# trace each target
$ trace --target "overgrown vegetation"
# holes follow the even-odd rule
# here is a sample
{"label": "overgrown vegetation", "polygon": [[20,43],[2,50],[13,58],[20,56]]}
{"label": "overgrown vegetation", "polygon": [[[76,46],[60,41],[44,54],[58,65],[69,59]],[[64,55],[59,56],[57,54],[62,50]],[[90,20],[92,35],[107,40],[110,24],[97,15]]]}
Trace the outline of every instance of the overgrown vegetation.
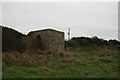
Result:
{"label": "overgrown vegetation", "polygon": [[109,41],[102,39],[97,38],[99,37],[94,37],[90,38],[86,37],[75,37],[68,41],[65,41],[65,52],[61,52],[57,53],[56,52],[52,53],[48,51],[44,51],[38,50],[34,51],[24,51],[24,47],[21,41],[21,39],[24,35],[12,29],[6,28],[4,26],[3,31],[3,52],[2,56],[3,62],[3,73],[2,71],[3,78],[117,78],[118,76],[118,52],[119,54],[118,48],[120,44],[120,42],[116,40],[109,40]]}
{"label": "overgrown vegetation", "polygon": [[24,35],[25,37],[25,35],[13,29],[5,27],[2,27],[2,50],[3,52],[10,51],[19,51],[19,52],[23,51],[24,47],[21,40]]}
{"label": "overgrown vegetation", "polygon": [[105,47],[103,46],[114,47],[112,48],[120,46],[120,42],[114,39],[115,40],[109,40],[109,41],[102,39],[99,38],[95,36],[95,37],[90,38],[88,37],[74,37],[70,40],[69,41],[65,41],[65,46],[66,48],[70,47],[68,48],[73,48],[86,47]]}
{"label": "overgrown vegetation", "polygon": [[[6,27],[1,26],[2,28],[2,50],[3,52],[12,51],[16,51],[20,52],[23,51],[21,52],[26,51],[23,49],[25,49],[24,45],[21,40],[24,35],[25,37],[25,35],[13,29]],[[116,47],[120,46],[120,42],[116,40],[112,40],[106,41],[108,40],[101,39],[95,36],[95,37],[90,38],[88,37],[74,37],[70,40],[69,41],[65,41],[65,48],[72,48],[87,47],[95,47],[99,46],[100,47],[107,46],[112,47]]]}
{"label": "overgrown vegetation", "polygon": [[45,53],[47,54],[35,53],[19,53],[15,52],[5,53],[3,55],[3,63],[4,61],[3,68],[3,77],[6,78],[117,78],[118,76],[118,60],[117,53],[118,53],[117,49],[112,49],[106,47],[104,48],[97,48],[94,50],[88,50],[88,51],[77,49],[79,50],[72,51],[68,51],[64,53],[57,54],[51,53],[52,54]]}

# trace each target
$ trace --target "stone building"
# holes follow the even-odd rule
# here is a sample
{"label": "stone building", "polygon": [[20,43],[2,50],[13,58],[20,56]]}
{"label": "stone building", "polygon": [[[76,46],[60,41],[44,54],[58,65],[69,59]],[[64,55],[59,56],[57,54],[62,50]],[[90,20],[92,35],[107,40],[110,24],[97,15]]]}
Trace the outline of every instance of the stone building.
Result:
{"label": "stone building", "polygon": [[44,50],[47,51],[53,52],[64,51],[64,32],[57,31],[52,29],[45,29],[43,30],[33,31],[29,33],[28,34],[28,35],[22,38],[23,43],[25,44],[25,48],[28,50],[35,50],[40,49],[44,51]]}

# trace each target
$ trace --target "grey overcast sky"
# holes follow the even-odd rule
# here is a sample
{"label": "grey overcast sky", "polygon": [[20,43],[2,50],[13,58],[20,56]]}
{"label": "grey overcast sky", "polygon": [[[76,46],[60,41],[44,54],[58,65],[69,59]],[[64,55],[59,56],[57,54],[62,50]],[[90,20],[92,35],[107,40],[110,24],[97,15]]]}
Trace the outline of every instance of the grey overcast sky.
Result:
{"label": "grey overcast sky", "polygon": [[71,30],[71,37],[79,37],[83,36],[87,37],[98,36],[99,38],[108,39],[118,39],[118,3],[116,2],[3,2],[2,5],[2,24],[17,30],[25,34],[26,34],[31,31],[44,29],[49,28],[50,28],[65,32],[65,39],[67,39],[67,35],[68,29],[69,27]]}

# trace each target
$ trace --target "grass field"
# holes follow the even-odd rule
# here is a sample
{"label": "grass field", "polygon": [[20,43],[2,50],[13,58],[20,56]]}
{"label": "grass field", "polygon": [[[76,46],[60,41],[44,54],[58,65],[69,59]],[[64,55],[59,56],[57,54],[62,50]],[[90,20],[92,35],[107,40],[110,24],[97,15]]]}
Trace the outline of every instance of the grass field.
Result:
{"label": "grass field", "polygon": [[23,54],[15,53],[11,53],[11,55],[8,54],[10,53],[4,53],[3,56],[3,63],[4,61],[3,68],[3,72],[2,74],[3,78],[117,78],[118,76],[118,49],[108,48],[104,47],[106,48],[96,48],[86,49],[74,50],[66,51],[65,53],[55,54],[40,54],[37,52],[38,53],[29,54],[21,53]]}

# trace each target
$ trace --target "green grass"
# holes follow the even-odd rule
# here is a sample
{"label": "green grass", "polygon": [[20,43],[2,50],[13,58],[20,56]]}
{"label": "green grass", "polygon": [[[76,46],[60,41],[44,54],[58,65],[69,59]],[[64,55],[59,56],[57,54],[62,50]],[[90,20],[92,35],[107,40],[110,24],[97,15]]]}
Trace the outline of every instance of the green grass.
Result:
{"label": "green grass", "polygon": [[48,63],[40,65],[21,65],[23,66],[13,65],[15,66],[10,65],[5,67],[2,74],[4,78],[117,78],[118,76],[118,69],[117,71],[118,65],[118,61],[117,54],[118,54],[117,50],[110,50],[106,51],[101,49],[102,50],[86,51],[76,51],[66,52],[69,53],[70,57],[66,57],[60,58],[61,57],[51,56],[51,57],[48,55],[46,56],[50,58],[45,58]]}

